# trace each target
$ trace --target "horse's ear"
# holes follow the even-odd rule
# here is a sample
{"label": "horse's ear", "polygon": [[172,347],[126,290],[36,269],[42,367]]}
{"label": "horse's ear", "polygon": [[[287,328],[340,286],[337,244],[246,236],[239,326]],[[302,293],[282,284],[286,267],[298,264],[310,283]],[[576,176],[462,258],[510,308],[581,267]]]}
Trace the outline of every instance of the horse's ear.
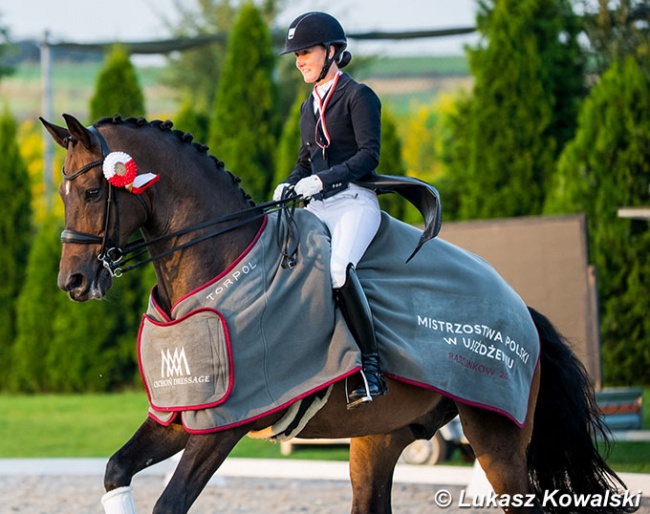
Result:
{"label": "horse's ear", "polygon": [[74,116],[64,113],[63,116],[66,122],[69,131],[72,136],[77,140],[82,143],[85,148],[90,150],[93,145],[90,133]]}
{"label": "horse's ear", "polygon": [[66,128],[58,126],[49,122],[42,117],[39,117],[40,121],[51,135],[56,143],[60,146],[67,149],[67,143],[70,133]]}

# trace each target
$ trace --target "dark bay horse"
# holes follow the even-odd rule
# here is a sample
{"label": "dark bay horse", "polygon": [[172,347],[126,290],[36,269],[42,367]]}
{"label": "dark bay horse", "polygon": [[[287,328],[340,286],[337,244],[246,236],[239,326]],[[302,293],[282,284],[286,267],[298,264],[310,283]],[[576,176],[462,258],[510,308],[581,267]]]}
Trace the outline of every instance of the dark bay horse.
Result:
{"label": "dark bay horse", "polygon": [[[154,260],[160,306],[168,312],[177,300],[220,274],[248,247],[263,222],[261,217],[252,216],[228,230],[213,232],[211,227],[196,224],[240,212],[250,213],[253,205],[234,176],[202,145],[192,142],[192,136],[172,129],[171,122],[107,118],[87,128],[71,115],[64,115],[67,128],[41,120],[56,142],[67,150],[60,193],[65,206],[65,226],[58,284],[75,302],[103,298],[112,284],[113,255],[128,247],[131,236],[140,229]],[[304,438],[350,438],[350,473],[353,491],[352,513],[390,513],[393,470],[403,449],[414,440],[431,438],[440,427],[459,413],[466,437],[495,492],[502,498],[523,498],[503,509],[507,512],[627,512],[634,508],[541,506],[545,492],[605,495],[614,493],[622,483],[597,452],[595,436],[605,436],[587,374],[562,337],[545,317],[530,309],[541,340],[541,357],[533,378],[527,416],[521,429],[503,415],[456,401],[431,390],[389,379],[390,393],[357,410],[347,411],[343,381],[335,384],[326,404],[299,434]],[[269,427],[284,414],[279,412],[240,426],[212,433],[190,434],[178,422],[165,426],[148,417],[129,441],[110,458],[103,481],[107,492],[128,486],[136,473],[183,450],[182,459],[154,508],[155,513],[186,513],[238,441],[250,431]],[[128,153],[142,170],[158,173],[162,180],[139,195],[110,185],[102,173],[102,164],[109,150]],[[183,246],[200,236],[198,244]]]}

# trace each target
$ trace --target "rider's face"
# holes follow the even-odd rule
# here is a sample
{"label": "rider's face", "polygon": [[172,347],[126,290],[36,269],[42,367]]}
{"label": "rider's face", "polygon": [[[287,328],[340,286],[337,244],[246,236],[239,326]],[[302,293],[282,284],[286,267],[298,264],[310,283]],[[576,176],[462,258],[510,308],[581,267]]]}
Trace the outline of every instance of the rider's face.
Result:
{"label": "rider's face", "polygon": [[296,58],[296,66],[302,74],[305,82],[308,83],[314,83],[318,78],[325,62],[326,54],[325,48],[321,45],[318,45],[300,50],[295,52]]}

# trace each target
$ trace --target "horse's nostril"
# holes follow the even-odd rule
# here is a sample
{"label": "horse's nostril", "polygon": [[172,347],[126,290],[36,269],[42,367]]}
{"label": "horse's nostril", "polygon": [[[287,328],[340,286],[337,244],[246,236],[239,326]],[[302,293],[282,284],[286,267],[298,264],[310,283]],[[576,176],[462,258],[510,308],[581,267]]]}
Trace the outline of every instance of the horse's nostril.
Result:
{"label": "horse's nostril", "polygon": [[84,277],[80,274],[74,274],[69,276],[67,281],[62,289],[68,292],[75,290],[82,286],[84,282]]}

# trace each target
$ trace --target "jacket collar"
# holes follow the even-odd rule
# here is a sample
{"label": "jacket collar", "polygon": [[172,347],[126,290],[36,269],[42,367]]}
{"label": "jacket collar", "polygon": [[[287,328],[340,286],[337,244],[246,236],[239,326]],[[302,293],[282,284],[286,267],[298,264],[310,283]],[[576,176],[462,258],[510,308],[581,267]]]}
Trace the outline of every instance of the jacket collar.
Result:
{"label": "jacket collar", "polygon": [[336,103],[342,96],[344,92],[346,87],[352,80],[351,76],[347,73],[343,72],[341,75],[334,91],[331,92],[332,96],[329,102],[330,107]]}
{"label": "jacket collar", "polygon": [[[351,76],[348,73],[342,72],[334,91],[330,92],[332,96],[328,103],[328,109],[339,100],[344,92],[345,88],[352,80]],[[310,95],[310,99],[313,100],[314,96],[313,91]]]}

